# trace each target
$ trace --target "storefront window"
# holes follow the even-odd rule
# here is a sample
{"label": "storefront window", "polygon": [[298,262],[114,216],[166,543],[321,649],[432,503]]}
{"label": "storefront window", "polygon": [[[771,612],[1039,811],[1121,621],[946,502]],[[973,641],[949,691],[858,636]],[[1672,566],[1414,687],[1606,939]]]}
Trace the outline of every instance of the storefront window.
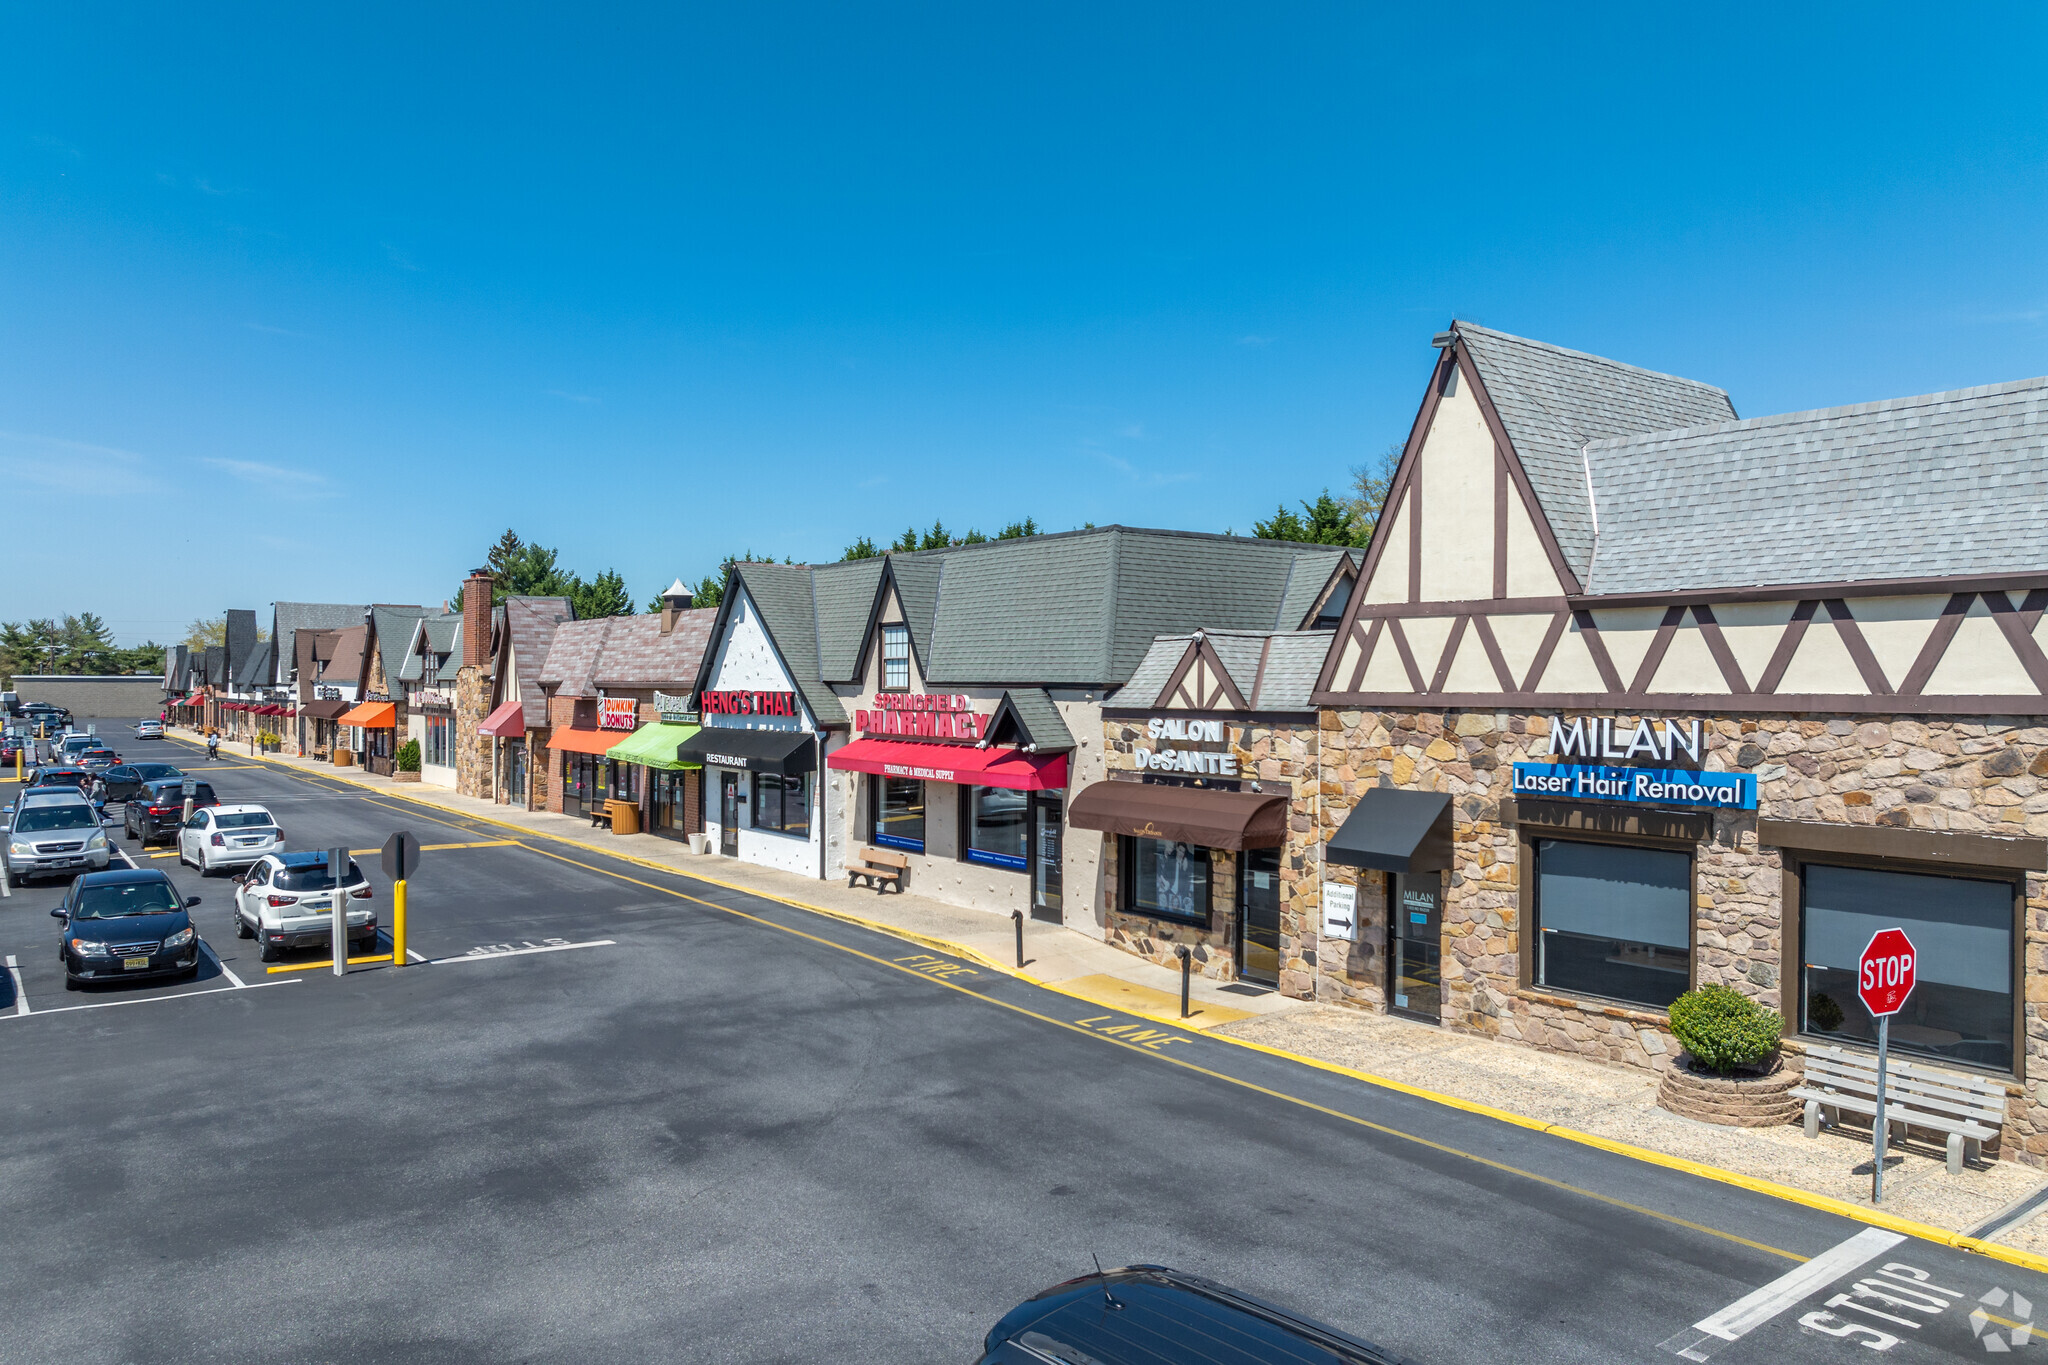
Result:
{"label": "storefront window", "polygon": [[925,784],[922,780],[877,776],[874,780],[874,842],[882,846],[922,853],[925,847]]}
{"label": "storefront window", "polygon": [[637,765],[606,759],[604,761],[607,775],[607,794],[610,798],[628,801],[637,800],[636,785]]}
{"label": "storefront window", "polygon": [[602,783],[601,760],[591,755],[572,753],[566,755],[566,767],[564,783],[564,812],[572,814],[588,814],[591,810],[602,808],[605,799]]}
{"label": "storefront window", "polygon": [[898,624],[882,626],[883,690],[902,691],[909,689],[909,638],[906,626]]}
{"label": "storefront window", "polygon": [[1122,836],[1119,901],[1125,912],[1182,920],[1207,926],[1211,910],[1209,850],[1182,842]]}
{"label": "storefront window", "polygon": [[1534,978],[1537,985],[1663,1009],[1690,987],[1691,859],[1687,853],[1656,849],[1542,839],[1537,841],[1536,898],[1537,953]]}
{"label": "storefront window", "polygon": [[809,773],[792,777],[758,772],[753,778],[753,828],[807,836],[809,829]]}
{"label": "storefront window", "polygon": [[2014,888],[2013,883],[1809,864],[1803,867],[1800,1018],[1802,1032],[1875,1045],[1876,1025],[1856,995],[1857,963],[1874,933],[1885,928],[1903,928],[1917,954],[1917,985],[1888,1029],[1891,1049],[2007,1072],[2013,1069]]}
{"label": "storefront window", "polygon": [[966,787],[966,860],[1017,871],[1025,871],[1030,793],[1006,788]]}
{"label": "storefront window", "polygon": [[450,766],[453,761],[450,743],[450,723],[447,717],[427,716],[425,724],[425,739],[422,758],[424,764],[438,766]]}

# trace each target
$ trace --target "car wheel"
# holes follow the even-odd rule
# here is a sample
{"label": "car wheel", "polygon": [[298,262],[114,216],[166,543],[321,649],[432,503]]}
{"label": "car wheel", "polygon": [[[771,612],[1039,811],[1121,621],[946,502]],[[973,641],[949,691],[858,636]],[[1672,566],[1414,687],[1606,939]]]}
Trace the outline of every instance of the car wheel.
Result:
{"label": "car wheel", "polygon": [[277,961],[280,955],[279,950],[275,944],[266,939],[262,939],[259,934],[259,959],[265,963],[272,963]]}
{"label": "car wheel", "polygon": [[209,856],[202,851],[197,865],[199,874],[203,878],[213,876],[213,870]]}
{"label": "car wheel", "polygon": [[235,914],[235,928],[237,939],[247,939],[253,937],[253,932],[238,907]]}
{"label": "car wheel", "polygon": [[76,991],[80,989],[80,984],[69,972],[67,967],[64,984],[66,991]]}

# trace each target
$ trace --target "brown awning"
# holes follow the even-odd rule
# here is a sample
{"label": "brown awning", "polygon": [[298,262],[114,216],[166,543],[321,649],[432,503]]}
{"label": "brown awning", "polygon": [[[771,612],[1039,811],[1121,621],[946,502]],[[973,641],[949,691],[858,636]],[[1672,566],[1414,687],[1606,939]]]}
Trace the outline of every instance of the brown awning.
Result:
{"label": "brown awning", "polygon": [[300,713],[311,719],[320,720],[334,720],[349,710],[353,704],[349,701],[337,699],[319,699],[304,703]]}
{"label": "brown awning", "polygon": [[1120,834],[1190,843],[1201,847],[1231,849],[1280,847],[1285,843],[1289,801],[1286,795],[1238,792],[1138,782],[1105,780],[1092,784],[1077,795],[1069,806],[1067,818],[1073,826]]}

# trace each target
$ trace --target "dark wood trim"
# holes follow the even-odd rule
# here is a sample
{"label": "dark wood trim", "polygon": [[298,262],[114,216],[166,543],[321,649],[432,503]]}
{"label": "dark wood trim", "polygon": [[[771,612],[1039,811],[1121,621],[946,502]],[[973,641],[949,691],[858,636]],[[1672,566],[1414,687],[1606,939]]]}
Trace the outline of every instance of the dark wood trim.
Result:
{"label": "dark wood trim", "polygon": [[1510,798],[1500,801],[1501,824],[1552,831],[1587,832],[1663,840],[1678,844],[1704,844],[1711,837],[1713,818],[1710,814],[1647,809],[1623,804],[1579,803]]}
{"label": "dark wood trim", "polygon": [[[1537,497],[1475,364],[1470,363],[1469,358],[1463,369],[1472,384],[1473,395],[1490,429],[1495,446],[1507,456],[1509,472],[1548,556],[1559,582],[1569,594],[1582,593],[1583,586],[1561,551],[1542,505]],[[1462,355],[1465,351],[1464,342],[1457,340],[1451,348]]]}
{"label": "dark wood trim", "polygon": [[1421,529],[1421,513],[1423,498],[1423,482],[1419,457],[1410,478],[1406,501],[1409,519],[1408,532],[1408,590],[1406,596],[1409,603],[1421,601],[1422,534]]}
{"label": "dark wood trim", "polygon": [[1361,685],[1372,654],[1384,627],[1384,621],[1375,619],[1369,632],[1361,630],[1356,620],[1352,623],[1351,631],[1359,637],[1360,653],[1352,674],[1352,689],[1357,690]]}
{"label": "dark wood trim", "polygon": [[1195,662],[1200,656],[1200,641],[1191,639],[1181,657],[1154,699],[1152,705],[1156,708],[1165,706],[1178,690]]}
{"label": "dark wood trim", "polygon": [[1504,691],[1511,691],[1516,687],[1516,682],[1492,631],[1488,619],[1482,614],[1470,618],[1479,639],[1484,648],[1497,680]]}
{"label": "dark wood trim", "polygon": [[1889,695],[1893,690],[1845,600],[1837,597],[1825,600],[1825,606],[1837,632],[1854,661],[1867,688],[1875,695]]}
{"label": "dark wood trim", "polygon": [[1799,646],[1818,604],[1817,600],[1807,599],[1797,602],[1762,677],[1758,680],[1757,691],[1761,694],[1774,694]]}
{"label": "dark wood trim", "polygon": [[2028,872],[2048,872],[2048,840],[2040,837],[2008,838],[1965,832],[1766,819],[1757,820],[1758,845],[1810,853]]}
{"label": "dark wood trim", "polygon": [[1599,628],[1591,612],[1586,610],[1575,610],[1572,614],[1603,681],[1612,693],[1625,691],[1617,669],[1600,636]]}
{"label": "dark wood trim", "polygon": [[1424,681],[1398,619],[1387,620],[1388,633],[1394,641],[1400,658],[1414,690],[1418,694],[1424,691]]}
{"label": "dark wood trim", "polygon": [[2044,657],[2040,646],[2007,596],[2000,591],[1981,595],[2006,639],[2037,688],[2048,694],[2048,657]]}
{"label": "dark wood trim", "polygon": [[2045,610],[2048,610],[2048,588],[2036,588],[2027,593],[2019,610],[2026,629],[2031,634],[2036,628]]}
{"label": "dark wood trim", "polygon": [[1899,690],[1904,695],[1916,696],[1920,695],[1967,614],[1974,597],[1973,593],[1959,592],[1951,595]]}
{"label": "dark wood trim", "polygon": [[1527,675],[1523,681],[1521,690],[1525,693],[1534,692],[1536,683],[1540,680],[1550,661],[1566,627],[1569,617],[1569,612],[1561,610],[1555,613],[1543,639],[1531,662]]}
{"label": "dark wood trim", "polygon": [[1833,581],[1727,588],[1675,589],[1649,593],[1624,593],[1593,595],[1574,592],[1572,605],[1598,608],[1663,605],[1676,598],[1685,602],[1726,603],[1795,600],[1805,598],[1932,595],[1949,593],[2032,589],[2041,585],[2048,574],[2038,571],[1976,577],[1961,576]]}
{"label": "dark wood trim", "polygon": [[1804,967],[1801,951],[1803,896],[1797,856],[1782,856],[1781,861],[1780,952],[1779,981],[1780,1009],[1784,1037],[1792,1037],[1800,1033],[1799,1005]]}
{"label": "dark wood trim", "polygon": [[1249,703],[1250,707],[1256,707],[1261,695],[1273,637],[1269,634],[1263,641]]}
{"label": "dark wood trim", "polygon": [[1667,608],[1656,633],[1639,666],[1630,690],[1639,693],[1647,692],[1685,615],[1686,608],[1675,605]]}
{"label": "dark wood trim", "polygon": [[1497,444],[1494,449],[1494,502],[1492,595],[1496,599],[1504,599],[1507,594],[1508,560],[1507,511],[1510,479],[1502,452]]}
{"label": "dark wood trim", "polygon": [[1198,641],[1216,687],[1215,693],[1207,697],[1196,698],[1197,704],[1206,707],[1211,706],[1218,701],[1227,700],[1238,710],[1251,710],[1250,703],[1237,685],[1233,676],[1215,651],[1212,643],[1205,636]]}
{"label": "dark wood trim", "polygon": [[1690,608],[1701,635],[1732,693],[1739,695],[1747,694],[1750,690],[1739,663],[1728,644],[1710,605],[1699,603]]}
{"label": "dark wood trim", "polygon": [[1542,614],[1567,610],[1570,602],[1564,596],[1530,598],[1467,599],[1456,601],[1417,603],[1380,603],[1362,606],[1357,615],[1366,618],[1396,616],[1406,618],[1453,616],[1481,613],[1499,616],[1523,614]]}
{"label": "dark wood trim", "polygon": [[1430,683],[1429,691],[1433,693],[1440,692],[1445,684],[1471,617],[1461,616],[1455,619],[1450,630]]}
{"label": "dark wood trim", "polygon": [[1396,711],[1465,709],[1484,710],[1518,709],[1541,710],[1573,709],[1626,711],[1634,714],[1665,715],[1688,712],[1710,715],[1862,715],[2011,717],[2037,721],[2048,714],[2042,695],[2008,694],[1915,696],[1903,694],[1875,697],[1866,695],[1678,693],[1667,694],[1518,692],[1437,694],[1363,692],[1316,691],[1310,699],[1319,706]]}

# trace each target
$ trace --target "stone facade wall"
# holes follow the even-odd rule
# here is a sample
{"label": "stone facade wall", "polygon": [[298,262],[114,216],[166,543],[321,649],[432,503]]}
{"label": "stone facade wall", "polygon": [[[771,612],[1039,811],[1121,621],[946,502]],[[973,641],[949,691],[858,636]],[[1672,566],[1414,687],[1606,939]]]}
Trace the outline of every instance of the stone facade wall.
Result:
{"label": "stone facade wall", "polygon": [[[1299,998],[1315,998],[1318,936],[1320,924],[1320,840],[1316,826],[1321,784],[1318,776],[1319,732],[1312,721],[1226,721],[1226,731],[1246,791],[1256,781],[1268,792],[1290,792],[1288,835],[1279,860],[1281,956],[1280,991]],[[1119,910],[1120,841],[1103,837],[1102,907],[1106,942],[1164,966],[1177,967],[1176,946],[1189,945],[1198,972],[1220,981],[1234,978],[1239,856],[1227,850],[1211,851],[1211,918],[1206,927]],[[1135,751],[1152,747],[1142,719],[1104,717],[1104,767],[1110,772],[1136,772]]]}
{"label": "stone facade wall", "polygon": [[490,800],[493,793],[493,745],[490,739],[477,732],[489,712],[490,680],[486,666],[466,664],[457,671],[454,731],[450,741],[456,761],[457,789],[460,794]]}
{"label": "stone facade wall", "polygon": [[[1755,772],[1759,787],[1759,812],[1715,812],[1709,837],[1695,848],[1695,978],[1736,988],[1775,1012],[1783,1008],[1784,854],[1757,841],[1758,818],[2011,836],[2048,837],[2048,722],[2029,717],[1916,718],[1765,715],[1703,721],[1706,769]],[[1679,1052],[1662,1014],[1523,987],[1522,834],[1499,819],[1515,760],[1548,760],[1548,715],[1464,711],[1324,712],[1321,838],[1332,836],[1364,790],[1385,781],[1400,788],[1446,792],[1453,798],[1455,859],[1444,885],[1442,1022],[1449,1027],[1657,1071]],[[2006,1153],[2048,1165],[2048,875],[2028,874],[2022,958],[2026,983],[2023,1082],[2012,1084]],[[1324,1000],[1383,1010],[1386,917],[1383,875],[1361,875],[1359,945],[1331,944],[1319,961]],[[1789,1052],[1801,1047],[1788,1026]]]}

